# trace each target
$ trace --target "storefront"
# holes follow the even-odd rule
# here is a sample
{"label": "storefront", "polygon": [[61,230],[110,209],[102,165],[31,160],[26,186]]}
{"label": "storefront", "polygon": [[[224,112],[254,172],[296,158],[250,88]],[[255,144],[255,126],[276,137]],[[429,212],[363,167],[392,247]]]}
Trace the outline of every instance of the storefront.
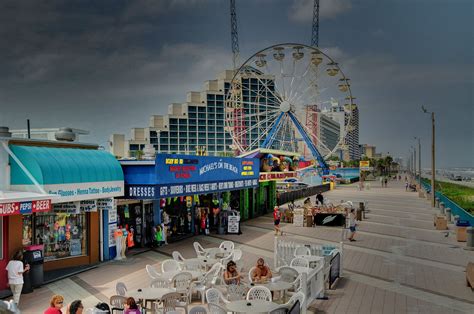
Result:
{"label": "storefront", "polygon": [[[153,200],[154,214],[153,226],[164,224],[167,229],[167,235],[170,241],[201,232],[209,232],[216,231],[221,226],[220,219],[225,216],[220,212],[232,209],[241,209],[243,204],[240,199],[243,191],[249,190],[254,194],[254,189],[258,187],[259,167],[258,159],[244,159],[224,157],[196,156],[167,154],[159,154],[154,161],[121,161],[124,173],[125,183],[125,199]],[[200,228],[205,224],[206,228]],[[146,226],[150,226],[150,221]]]}
{"label": "storefront", "polygon": [[100,224],[103,216],[113,204],[113,197],[122,196],[124,191],[122,170],[117,160],[108,152],[97,150],[97,146],[92,145],[56,142],[45,142],[11,139],[2,154],[8,153],[7,172],[9,176],[9,190],[36,193],[48,196],[51,200],[48,210],[39,211],[34,209],[8,218],[8,233],[6,238],[10,253],[28,245],[42,245],[45,263],[44,271],[97,263],[100,259],[102,238]]}

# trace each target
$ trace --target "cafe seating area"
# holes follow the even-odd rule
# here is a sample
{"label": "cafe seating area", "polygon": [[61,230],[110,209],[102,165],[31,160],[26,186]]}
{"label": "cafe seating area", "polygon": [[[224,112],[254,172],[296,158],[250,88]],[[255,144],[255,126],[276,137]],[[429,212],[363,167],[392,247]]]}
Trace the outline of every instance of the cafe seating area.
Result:
{"label": "cafe seating area", "polygon": [[[123,313],[125,300],[129,297],[133,297],[139,305],[142,313],[299,313],[306,313],[308,297],[312,294],[308,289],[312,277],[323,274],[325,261],[324,257],[312,254],[312,250],[305,246],[295,246],[293,250],[293,257],[287,264],[271,267],[266,264],[264,266],[272,270],[269,276],[256,277],[257,266],[252,267],[246,272],[240,273],[239,280],[231,282],[225,279],[224,272],[229,261],[234,261],[230,265],[239,263],[244,253],[230,241],[224,241],[216,247],[205,247],[198,242],[193,243],[195,257],[186,258],[178,251],[173,251],[170,258],[154,265],[146,265],[144,270],[148,278],[148,282],[138,289],[127,289],[127,282],[118,282],[116,286],[116,294],[110,298],[112,313]],[[263,261],[258,267],[263,267]]]}

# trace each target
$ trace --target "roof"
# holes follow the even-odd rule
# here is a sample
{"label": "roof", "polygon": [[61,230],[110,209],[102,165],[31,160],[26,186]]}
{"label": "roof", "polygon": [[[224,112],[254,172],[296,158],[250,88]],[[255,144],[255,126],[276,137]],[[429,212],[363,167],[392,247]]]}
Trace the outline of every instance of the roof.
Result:
{"label": "roof", "polygon": [[237,156],[237,158],[261,158],[264,154],[280,155],[292,157],[298,157],[302,156],[298,153],[279,150],[270,149],[262,148],[258,148],[248,152]]}

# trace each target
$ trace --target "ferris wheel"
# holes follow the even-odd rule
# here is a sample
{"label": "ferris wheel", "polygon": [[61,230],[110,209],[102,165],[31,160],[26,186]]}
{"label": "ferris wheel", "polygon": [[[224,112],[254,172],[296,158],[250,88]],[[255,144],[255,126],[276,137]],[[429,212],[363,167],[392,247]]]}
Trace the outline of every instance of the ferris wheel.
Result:
{"label": "ferris wheel", "polygon": [[335,61],[316,47],[299,44],[289,43],[274,45],[259,51],[246,60],[235,73],[226,95],[226,124],[233,140],[233,149],[241,154],[259,148],[265,148],[296,152],[304,151],[316,159],[321,167],[328,168],[324,160],[332,155],[347,150],[347,137],[353,130],[353,112],[354,106],[349,81]]}

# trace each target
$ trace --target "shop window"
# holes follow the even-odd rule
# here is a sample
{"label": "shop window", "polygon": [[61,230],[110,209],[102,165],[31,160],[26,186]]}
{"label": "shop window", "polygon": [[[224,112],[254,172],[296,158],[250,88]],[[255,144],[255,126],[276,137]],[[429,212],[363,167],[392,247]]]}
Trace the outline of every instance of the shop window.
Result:
{"label": "shop window", "polygon": [[22,215],[22,222],[23,220],[22,229],[23,227],[22,234],[22,245],[24,246],[28,246],[33,244],[32,241],[32,229],[33,231],[32,215]]}
{"label": "shop window", "polygon": [[66,213],[37,213],[34,219],[35,231],[35,240],[36,244],[44,244],[44,256],[46,261],[59,259],[67,257],[87,255],[87,217],[85,213],[78,214]]}

